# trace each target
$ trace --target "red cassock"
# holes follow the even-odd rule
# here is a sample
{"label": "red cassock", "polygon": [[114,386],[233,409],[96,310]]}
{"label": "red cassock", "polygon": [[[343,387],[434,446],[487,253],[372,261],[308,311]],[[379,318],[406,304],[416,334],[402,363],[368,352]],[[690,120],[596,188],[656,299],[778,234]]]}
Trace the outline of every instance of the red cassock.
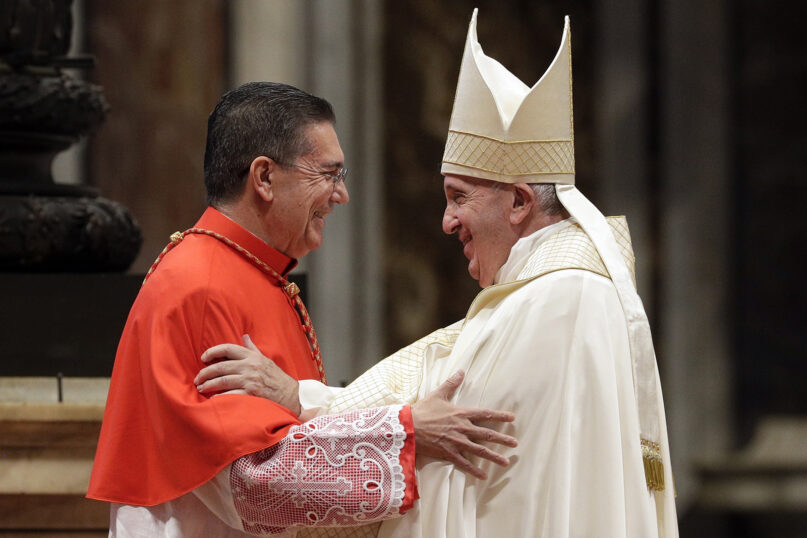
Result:
{"label": "red cassock", "polygon": [[[278,283],[244,255],[212,235],[187,234],[178,245],[168,251],[143,286],[131,310],[117,351],[107,403],[87,497],[129,505],[153,506],[179,497],[206,483],[229,464],[242,457],[272,447],[284,439],[290,427],[301,423],[291,411],[269,400],[245,395],[224,395],[213,398],[200,394],[192,381],[204,365],[200,358],[205,349],[221,343],[241,344],[243,334],[249,334],[262,353],[276,362],[286,373],[298,379],[321,379],[297,309]],[[213,208],[208,208],[195,227],[209,230],[228,238],[284,276],[297,264]],[[400,461],[406,476],[407,490],[401,513],[411,506],[416,496],[414,485],[414,442],[409,407],[401,409],[400,418],[408,433]]]}

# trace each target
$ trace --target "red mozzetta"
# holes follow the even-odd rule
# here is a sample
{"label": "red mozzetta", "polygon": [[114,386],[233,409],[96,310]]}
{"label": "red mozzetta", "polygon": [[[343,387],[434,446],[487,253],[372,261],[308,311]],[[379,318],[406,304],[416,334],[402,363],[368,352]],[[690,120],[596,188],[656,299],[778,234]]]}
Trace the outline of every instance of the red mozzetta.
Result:
{"label": "red mozzetta", "polygon": [[[208,347],[223,343],[241,344],[242,335],[248,334],[263,353],[296,379],[317,379],[321,377],[298,311],[277,281],[246,256],[214,236],[188,233],[174,248],[167,252],[144,284],[130,312],[117,353],[101,432],[88,493],[90,498],[118,503],[149,506],[172,500],[204,484],[234,460],[277,444],[299,420],[286,408],[265,399],[241,395],[227,395],[211,398],[199,394],[192,380],[204,365],[199,358]],[[297,262],[279,252],[213,208],[208,208],[195,227],[211,231],[233,241],[284,277]],[[401,460],[408,484],[413,484],[414,446],[409,408],[404,408],[400,417],[408,433]],[[409,490],[401,511],[409,507],[414,500]]]}

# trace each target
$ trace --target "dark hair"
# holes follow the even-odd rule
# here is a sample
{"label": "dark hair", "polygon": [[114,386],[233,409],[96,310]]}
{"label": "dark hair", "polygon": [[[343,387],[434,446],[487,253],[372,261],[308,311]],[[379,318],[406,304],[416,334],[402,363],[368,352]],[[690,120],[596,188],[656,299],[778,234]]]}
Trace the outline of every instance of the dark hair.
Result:
{"label": "dark hair", "polygon": [[263,155],[282,163],[291,163],[300,156],[312,151],[304,129],[311,124],[323,122],[335,123],[335,118],[331,105],[325,100],[288,85],[270,82],[251,82],[225,93],[208,118],[208,127],[204,163],[204,179],[207,192],[207,203],[212,206],[233,200],[242,192],[245,181],[245,171],[255,158]]}

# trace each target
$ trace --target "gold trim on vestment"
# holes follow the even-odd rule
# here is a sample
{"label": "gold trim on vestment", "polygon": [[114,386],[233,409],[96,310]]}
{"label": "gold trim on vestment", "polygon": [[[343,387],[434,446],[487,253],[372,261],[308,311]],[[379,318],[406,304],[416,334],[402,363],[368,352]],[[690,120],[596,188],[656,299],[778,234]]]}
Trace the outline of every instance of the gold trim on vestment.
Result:
{"label": "gold trim on vestment", "polygon": [[[575,223],[558,231],[544,241],[531,256],[518,275],[517,280],[532,279],[556,271],[566,269],[578,269],[590,271],[610,279],[610,276],[595,246],[587,234]],[[607,217],[607,221],[616,240],[635,285],[635,260],[628,225],[624,216]]]}

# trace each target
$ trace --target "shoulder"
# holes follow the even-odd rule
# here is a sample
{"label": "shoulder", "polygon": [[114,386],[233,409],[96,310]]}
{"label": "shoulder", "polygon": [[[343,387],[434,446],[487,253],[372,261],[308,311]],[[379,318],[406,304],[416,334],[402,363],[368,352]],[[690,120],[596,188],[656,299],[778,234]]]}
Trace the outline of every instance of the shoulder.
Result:
{"label": "shoulder", "polygon": [[586,309],[612,313],[621,312],[621,304],[612,281],[604,276],[583,269],[565,269],[546,274],[529,282],[512,294],[511,300],[522,310],[540,310],[549,309],[550,311]]}
{"label": "shoulder", "polygon": [[218,241],[205,237],[190,236],[185,238],[182,242],[165,254],[145,281],[138,296],[138,300],[146,300],[159,309],[170,309],[193,303],[203,302],[212,299],[222,299],[227,297],[229,288],[241,281],[229,272],[236,274],[240,271],[240,256]]}
{"label": "shoulder", "polygon": [[533,279],[520,289],[528,293],[552,293],[556,295],[565,295],[575,291],[599,293],[616,295],[616,291],[612,281],[608,278],[597,273],[588,270],[574,268],[576,269],[563,269],[554,271]]}
{"label": "shoulder", "polygon": [[570,269],[551,273],[535,279],[513,294],[513,301],[507,310],[514,325],[522,327],[524,331],[536,331],[532,338],[559,342],[571,349],[579,345],[586,349],[586,343],[597,341],[592,339],[604,337],[608,345],[601,342],[592,348],[603,350],[603,356],[609,355],[604,350],[608,347],[624,341],[627,337],[627,326],[622,306],[612,280],[586,270]]}

